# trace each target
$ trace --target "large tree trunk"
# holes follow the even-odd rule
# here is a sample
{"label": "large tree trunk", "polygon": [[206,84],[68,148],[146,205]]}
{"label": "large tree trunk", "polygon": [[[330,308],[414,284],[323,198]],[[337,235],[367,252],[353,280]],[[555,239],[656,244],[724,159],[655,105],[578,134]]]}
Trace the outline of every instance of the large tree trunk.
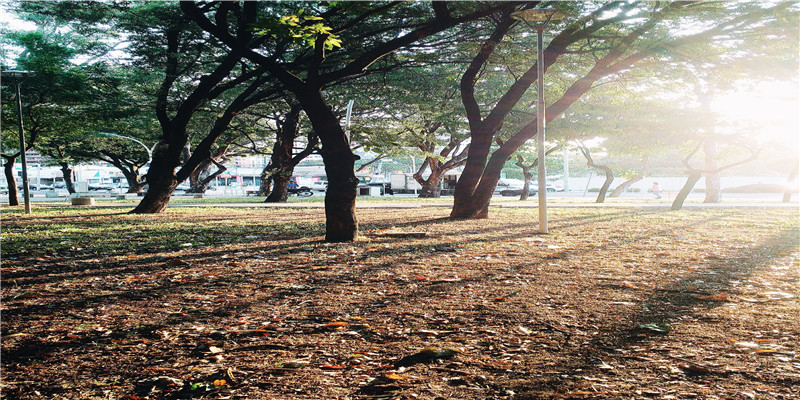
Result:
{"label": "large tree trunk", "polygon": [[72,194],[76,193],[75,186],[72,177],[73,171],[70,166],[66,163],[59,163],[61,169],[62,177],[64,181],[68,193]]}
{"label": "large tree trunk", "polygon": [[257,196],[268,196],[271,192],[271,188],[273,169],[271,163],[267,163],[260,175],[259,192],[258,190]]}
{"label": "large tree trunk", "polygon": [[331,108],[327,105],[318,89],[306,89],[298,92],[298,98],[315,131],[323,144],[320,151],[325,167],[328,183],[325,199],[326,227],[325,241],[330,242],[347,242],[356,240],[358,229],[358,224],[355,209],[358,180],[354,173],[356,157],[351,150],[345,134]]}
{"label": "large tree trunk", "polygon": [[128,188],[127,193],[140,193],[144,187],[144,183],[140,181],[137,167],[129,171],[122,169],[121,170],[128,183]]}
{"label": "large tree trunk", "polygon": [[416,181],[421,184],[421,190],[418,196],[420,198],[439,198],[441,195],[441,181],[444,175],[444,171],[439,167],[439,163],[435,162],[427,162],[430,165],[431,173],[427,179],[423,179],[420,174],[421,170],[425,168],[425,163],[421,168],[414,176]]}
{"label": "large tree trunk", "polygon": [[298,130],[299,116],[302,109],[299,105],[295,104],[291,108],[283,122],[278,128],[269,165],[272,167],[271,176],[273,184],[272,191],[264,202],[273,203],[278,203],[287,202],[288,198],[288,184],[293,174],[294,166],[292,162],[294,143]]}
{"label": "large tree trunk", "polygon": [[292,176],[292,171],[277,171],[272,174],[271,178],[273,187],[271,192],[264,201],[266,203],[283,203],[287,202],[289,194],[288,191],[288,185]]}
{"label": "large tree trunk", "polygon": [[500,178],[500,174],[498,170],[495,178],[486,168],[486,164],[492,143],[494,129],[492,127],[476,126],[471,128],[472,141],[468,150],[468,154],[464,169],[454,192],[454,204],[449,217],[456,219],[479,219],[488,218],[489,201]]}
{"label": "large tree trunk", "polygon": [[149,187],[147,192],[141,201],[130,213],[139,214],[159,213],[165,210],[170,200],[171,195],[179,183],[175,170],[179,163],[180,157],[183,151],[185,141],[174,141],[170,144],[160,143],[152,160],[146,178]]}
{"label": "large tree trunk", "polygon": [[705,174],[705,183],[706,189],[704,203],[719,203],[721,198],[721,179],[719,169],[718,171],[719,166],[716,160],[717,152],[717,142],[712,138],[708,138],[703,142],[704,151],[705,165],[704,169],[707,171],[714,171]]}
{"label": "large tree trunk", "polygon": [[17,185],[16,180],[14,174],[14,166],[17,156],[4,156],[5,160],[4,169],[4,173],[6,178],[8,189],[9,206],[18,206],[19,204]]}
{"label": "large tree trunk", "polygon": [[441,197],[441,177],[435,181],[429,179],[425,181],[421,188],[420,193],[418,197],[421,198],[437,198]]}
{"label": "large tree trunk", "polygon": [[671,207],[671,210],[680,210],[682,207],[686,199],[696,184],[702,177],[702,172],[698,171],[694,171],[690,173],[690,174],[685,184],[679,192],[676,197]]}
{"label": "large tree trunk", "polygon": [[[454,200],[454,206],[452,211],[450,217],[454,219],[483,219],[488,218],[489,205],[495,189],[500,178],[502,169],[509,156],[499,157],[497,151],[492,157],[483,171],[474,190],[469,198],[462,198],[457,204]],[[458,193],[459,185],[456,189],[456,193]],[[462,179],[465,177],[462,173]]]}

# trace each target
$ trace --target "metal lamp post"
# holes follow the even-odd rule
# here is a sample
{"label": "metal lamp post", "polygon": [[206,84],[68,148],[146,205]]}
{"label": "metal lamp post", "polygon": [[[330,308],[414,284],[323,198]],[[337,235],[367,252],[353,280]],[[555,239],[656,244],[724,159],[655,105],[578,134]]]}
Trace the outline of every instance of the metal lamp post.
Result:
{"label": "metal lamp post", "polygon": [[536,22],[535,28],[537,32],[537,89],[538,93],[537,108],[537,117],[538,187],[539,234],[548,234],[547,211],[547,189],[545,159],[546,155],[545,148],[545,109],[543,77],[544,73],[543,32],[549,21],[560,19],[568,15],[556,9],[544,8],[519,11],[512,14],[512,18],[529,22]]}
{"label": "metal lamp post", "polygon": [[20,153],[22,169],[22,180],[24,204],[26,214],[31,214],[31,207],[30,194],[27,170],[26,150],[24,133],[22,115],[22,104],[20,94],[20,86],[26,77],[30,75],[30,71],[12,70],[7,71],[2,71],[2,78],[11,80],[14,85],[17,105],[18,117],[18,122],[20,149]]}
{"label": "metal lamp post", "polygon": [[152,150],[146,146],[143,142],[137,139],[130,137],[113,133],[103,132],[98,132],[99,135],[117,137],[127,139],[135,142],[143,146],[145,149],[148,155],[149,159],[148,158],[148,163],[152,163]]}

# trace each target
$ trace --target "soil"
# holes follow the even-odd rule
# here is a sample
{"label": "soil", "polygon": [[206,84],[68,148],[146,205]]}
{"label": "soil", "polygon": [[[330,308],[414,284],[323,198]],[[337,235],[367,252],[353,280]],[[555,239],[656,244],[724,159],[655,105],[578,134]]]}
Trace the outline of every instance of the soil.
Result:
{"label": "soil", "polygon": [[649,209],[555,209],[550,217],[550,235],[537,235],[535,209],[497,209],[485,220],[453,221],[446,218],[450,209],[433,207],[399,210],[359,209],[362,237],[350,244],[324,244],[322,209],[171,209],[163,215],[134,216],[106,210],[56,213],[43,217],[6,213],[3,223],[2,305],[2,397],[9,399],[375,399],[800,399],[800,219],[797,210],[719,209],[672,212]]}

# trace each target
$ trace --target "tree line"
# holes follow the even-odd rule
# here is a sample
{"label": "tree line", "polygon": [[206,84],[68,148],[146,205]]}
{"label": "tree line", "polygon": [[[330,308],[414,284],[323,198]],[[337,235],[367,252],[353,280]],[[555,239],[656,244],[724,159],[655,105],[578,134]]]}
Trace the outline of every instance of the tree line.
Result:
{"label": "tree line", "polygon": [[[13,13],[38,25],[37,31],[4,30],[3,68],[25,69],[37,73],[24,82],[25,121],[30,146],[61,166],[68,183],[71,165],[90,160],[103,160],[122,170],[132,191],[149,188],[132,213],[162,213],[176,187],[186,180],[198,192],[225,169],[224,160],[235,155],[258,154],[271,157],[261,176],[261,193],[270,201],[286,201],[287,183],[295,166],[311,153],[322,156],[328,181],[325,203],[327,242],[351,241],[357,237],[356,190],[357,148],[369,149],[383,157],[417,148],[424,160],[414,177],[423,185],[422,196],[438,196],[439,181],[451,169],[464,168],[455,189],[451,218],[485,218],[502,170],[512,159],[526,172],[540,160],[531,159],[529,139],[536,135],[535,90],[539,62],[545,67],[546,122],[555,128],[548,146],[577,142],[591,166],[599,167],[582,141],[601,136],[620,151],[647,159],[652,148],[686,148],[686,166],[701,147],[708,163],[690,173],[712,175],[725,167],[710,163],[721,143],[730,143],[752,154],[746,132],[735,136],[715,134],[706,99],[730,88],[731,82],[758,77],[785,79],[796,75],[798,7],[793,3],[657,2],[387,2],[202,2],[89,1],[24,2],[13,3]],[[534,26],[515,17],[521,11],[553,6],[570,16],[547,25],[548,40],[542,61],[535,58]],[[3,92],[3,159],[11,193],[14,161],[19,155],[8,143],[15,135],[11,97]],[[679,107],[651,92],[696,96],[698,107]],[[358,124],[349,135],[343,124],[347,99],[356,99]],[[118,133],[153,145],[151,154],[136,142],[98,133]],[[138,170],[150,163],[144,179]]]}

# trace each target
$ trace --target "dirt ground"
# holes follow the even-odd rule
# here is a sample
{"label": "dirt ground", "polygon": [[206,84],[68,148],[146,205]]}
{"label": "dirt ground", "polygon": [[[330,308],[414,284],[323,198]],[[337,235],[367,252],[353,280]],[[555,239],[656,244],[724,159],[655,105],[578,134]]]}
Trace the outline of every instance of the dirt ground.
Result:
{"label": "dirt ground", "polygon": [[323,210],[203,208],[145,216],[125,215],[123,210],[52,211],[41,217],[4,212],[2,231],[2,397],[9,399],[515,399],[800,399],[800,216],[795,209],[722,209],[679,211],[612,208],[552,210],[550,235],[536,234],[536,209],[496,209],[486,221],[450,221],[447,208],[383,209],[359,210],[362,238],[351,244],[322,244]]}

